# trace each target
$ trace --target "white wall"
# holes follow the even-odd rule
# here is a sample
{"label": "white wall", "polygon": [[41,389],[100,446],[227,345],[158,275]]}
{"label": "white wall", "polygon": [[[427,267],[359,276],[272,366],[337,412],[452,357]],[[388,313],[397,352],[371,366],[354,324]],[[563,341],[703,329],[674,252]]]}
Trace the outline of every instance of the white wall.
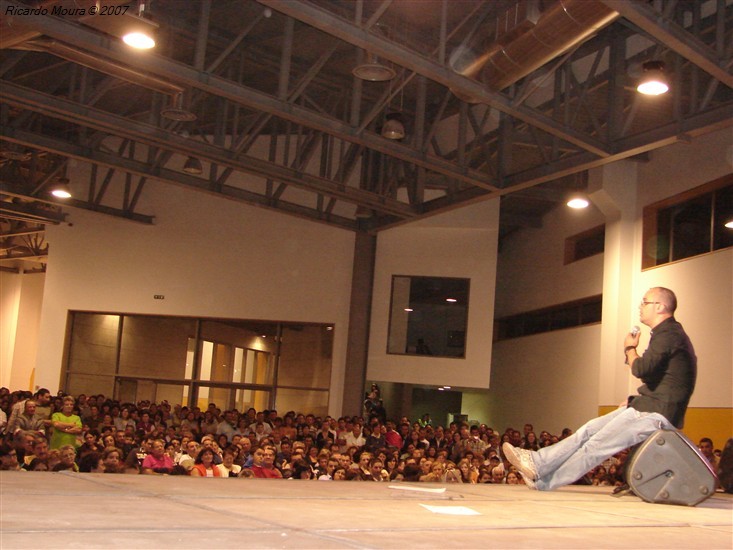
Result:
{"label": "white wall", "polygon": [[17,321],[19,308],[22,277],[20,275],[6,272],[0,272],[0,386],[10,387],[10,382],[17,329]]}
{"label": "white wall", "polygon": [[[575,427],[597,413],[598,353],[600,342],[600,324],[495,342],[492,360],[492,386],[487,396],[488,424],[502,431],[509,426],[520,428],[525,422],[533,423],[537,432],[544,429],[558,434],[564,427]],[[522,230],[510,236],[503,245],[498,264],[496,308],[499,317],[535,310],[603,293],[603,254],[593,256],[565,265],[565,239],[604,223],[604,215],[593,205],[584,210],[572,210],[560,204],[543,218],[543,227]]]}
{"label": "white wall", "polygon": [[558,434],[565,427],[575,428],[598,414],[597,396],[598,376],[597,360],[600,343],[600,325],[590,325],[497,342],[494,347],[492,387],[487,398],[489,405],[489,425],[502,431],[509,426],[519,429],[528,422],[533,424],[537,433],[543,429]]}
{"label": "white wall", "polygon": [[38,342],[38,335],[44,288],[45,273],[18,273],[0,272],[0,385],[14,390],[21,389],[32,390],[35,371]]}
{"label": "white wall", "polygon": [[[41,327],[36,383],[54,390],[58,387],[68,310],[73,310],[331,323],[335,325],[330,411],[340,411],[348,319],[354,235],[350,232],[266,210],[220,199],[151,181],[145,190],[140,212],[155,214],[155,224],[150,226],[79,210],[70,210],[69,224],[49,227],[47,233],[50,249]],[[155,294],[164,294],[165,300],[153,300]]]}
{"label": "white wall", "polygon": [[573,210],[561,205],[546,215],[541,228],[524,229],[509,236],[504,243],[498,259],[498,272],[496,296],[497,317],[504,317],[602,293],[602,283],[603,255],[597,255],[564,265],[565,238],[575,235],[604,223],[603,215],[592,205],[584,210]]}
{"label": "white wall", "polygon": [[[409,383],[423,385],[485,388],[489,387],[496,276],[496,262],[498,230],[498,200],[491,200],[423,220],[419,222],[386,230],[378,234],[367,375],[368,380]],[[466,357],[462,359],[386,354],[391,285],[392,275],[405,275],[470,278],[469,314],[466,341]]]}

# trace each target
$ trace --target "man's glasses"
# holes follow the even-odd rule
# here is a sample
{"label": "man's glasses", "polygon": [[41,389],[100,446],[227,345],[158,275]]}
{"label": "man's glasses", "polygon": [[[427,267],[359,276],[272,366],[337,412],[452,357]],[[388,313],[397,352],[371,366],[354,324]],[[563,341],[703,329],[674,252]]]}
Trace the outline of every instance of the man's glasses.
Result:
{"label": "man's glasses", "polygon": [[646,301],[642,300],[640,305],[643,307],[644,306],[651,304],[659,304],[662,302],[654,301]]}

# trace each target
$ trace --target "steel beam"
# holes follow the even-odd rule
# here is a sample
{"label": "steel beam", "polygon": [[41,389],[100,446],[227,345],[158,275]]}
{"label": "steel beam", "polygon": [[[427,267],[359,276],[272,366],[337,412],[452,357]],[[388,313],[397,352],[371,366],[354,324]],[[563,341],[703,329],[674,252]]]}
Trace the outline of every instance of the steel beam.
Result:
{"label": "steel beam", "polygon": [[[355,221],[338,215],[325,215],[317,210],[284,201],[278,201],[276,205],[267,197],[242,189],[223,185],[218,191],[212,191],[207,180],[148,164],[140,161],[124,158],[117,155],[94,150],[51,137],[27,131],[0,126],[0,138],[15,143],[37,148],[105,167],[117,169],[142,177],[149,178],[235,201],[268,208],[300,217],[353,231],[358,229]],[[75,207],[118,216],[144,223],[153,223],[153,217],[135,213],[129,214],[103,205],[95,206],[88,202],[71,200],[67,205]]]}
{"label": "steel beam", "polygon": [[4,81],[0,87],[0,99],[18,107],[38,112],[115,135],[187,155],[192,155],[238,171],[272,179],[349,202],[406,218],[416,217],[417,213],[410,205],[360,189],[351,187],[254,157],[234,154],[226,148],[192,140],[152,125],[134,121],[91,107],[81,105],[69,100],[48,95]]}
{"label": "steel beam", "polygon": [[348,22],[325,10],[308,3],[289,0],[256,0],[260,3],[356,46],[363,48],[398,64],[469,97],[473,97],[511,116],[541,129],[581,148],[602,157],[610,154],[607,145],[592,137],[565,126],[537,111],[523,105],[514,105],[513,101],[475,81],[457,74],[446,66],[421,56],[413,51],[370,33],[366,29]]}
{"label": "steel beam", "polygon": [[689,32],[653,9],[650,5],[639,2],[632,2],[628,0],[601,0],[605,5],[621,14],[621,16],[633,23],[651,36],[694,64],[717,80],[733,89],[733,75],[726,68],[725,60],[719,59],[713,50]]}
{"label": "steel beam", "polygon": [[[471,170],[458,168],[454,163],[424,152],[419,152],[409,145],[390,140],[369,132],[358,132],[351,126],[341,121],[274,97],[218,76],[149,52],[144,55],[130,55],[130,50],[118,41],[100,35],[73,22],[42,15],[28,15],[23,18],[24,25],[46,35],[115,62],[122,63],[178,84],[201,90],[212,95],[221,97],[254,110],[270,113],[296,124],[301,124],[400,159],[446,175],[468,184],[494,190],[494,182],[484,174]],[[0,14],[12,7],[20,8],[25,6],[8,0],[0,0]],[[602,148],[598,147],[599,154],[603,154]],[[466,79],[473,86],[479,85]]]}

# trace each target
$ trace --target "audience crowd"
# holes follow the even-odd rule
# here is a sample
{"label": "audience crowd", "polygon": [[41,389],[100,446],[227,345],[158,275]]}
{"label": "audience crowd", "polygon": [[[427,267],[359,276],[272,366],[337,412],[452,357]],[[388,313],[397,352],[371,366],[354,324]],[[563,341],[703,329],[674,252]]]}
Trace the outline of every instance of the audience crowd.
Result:
{"label": "audience crowd", "polygon": [[[0,388],[1,470],[60,471],[155,475],[187,475],[198,477],[287,478],[313,480],[409,481],[416,482],[524,484],[521,474],[505,460],[500,451],[503,441],[532,450],[553,444],[573,433],[567,428],[558,436],[543,430],[537,434],[531,424],[524,424],[522,432],[511,427],[499,432],[486,425],[451,424],[447,426],[434,425],[427,414],[413,423],[406,417],[388,421],[373,389],[365,403],[364,416],[335,418],[291,411],[281,416],[276,410],[221,410],[212,402],[205,410],[162,402],[121,403],[103,395],[55,396],[43,388],[34,394]],[[623,486],[623,470],[628,451],[621,452],[587,474],[579,483],[610,486]],[[706,457],[715,465],[717,458],[712,442],[705,438],[700,444]]]}

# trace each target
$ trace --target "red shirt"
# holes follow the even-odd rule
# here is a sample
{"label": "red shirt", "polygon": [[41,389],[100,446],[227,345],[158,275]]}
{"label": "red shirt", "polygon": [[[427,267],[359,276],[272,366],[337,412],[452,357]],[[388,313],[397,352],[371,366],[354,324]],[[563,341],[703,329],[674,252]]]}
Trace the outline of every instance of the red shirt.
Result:
{"label": "red shirt", "polygon": [[254,465],[250,466],[255,478],[268,478],[272,479],[277,478],[282,478],[280,471],[275,468],[267,468],[260,466]]}

